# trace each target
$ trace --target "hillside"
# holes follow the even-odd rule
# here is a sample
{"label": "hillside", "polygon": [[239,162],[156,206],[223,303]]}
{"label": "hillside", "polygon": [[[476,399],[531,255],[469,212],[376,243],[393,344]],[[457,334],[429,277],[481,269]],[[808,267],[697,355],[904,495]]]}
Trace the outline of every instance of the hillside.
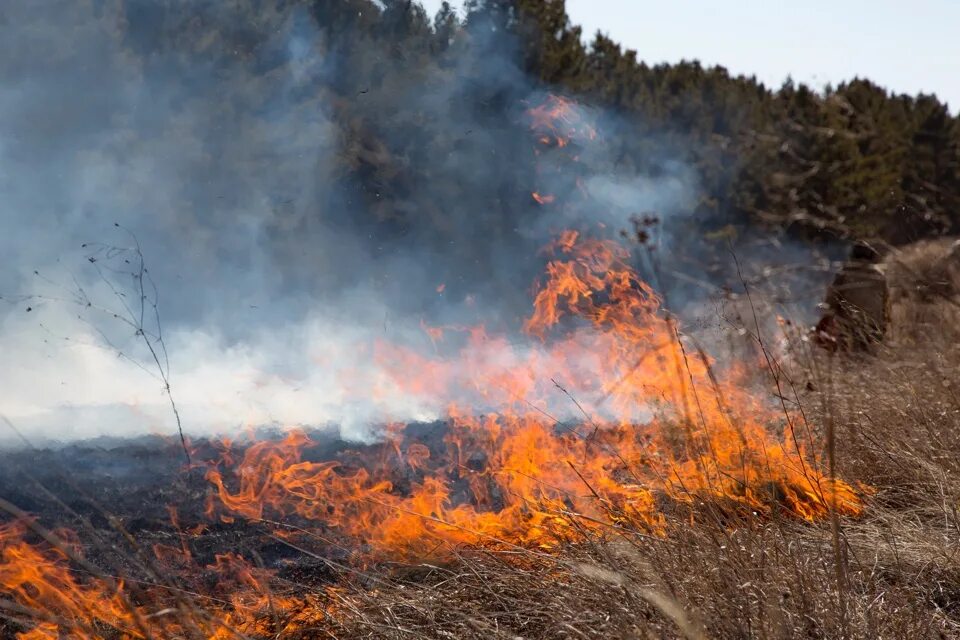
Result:
{"label": "hillside", "polygon": [[[702,175],[704,212],[735,220],[798,226],[799,233],[816,235],[819,230],[862,237],[879,237],[898,245],[928,233],[956,232],[960,163],[958,119],[934,96],[894,95],[866,79],[856,79],[819,93],[788,80],[782,87],[765,87],[753,78],[731,77],[723,67],[703,68],[696,61],[650,67],[642,62],[643,52],[627,50],[599,34],[585,47],[581,31],[567,20],[562,2],[521,2],[517,27],[525,33],[526,68],[546,83],[555,84],[626,113],[645,124],[649,131],[662,132],[680,149],[685,149]],[[643,156],[643,149],[634,148],[631,156]]]}

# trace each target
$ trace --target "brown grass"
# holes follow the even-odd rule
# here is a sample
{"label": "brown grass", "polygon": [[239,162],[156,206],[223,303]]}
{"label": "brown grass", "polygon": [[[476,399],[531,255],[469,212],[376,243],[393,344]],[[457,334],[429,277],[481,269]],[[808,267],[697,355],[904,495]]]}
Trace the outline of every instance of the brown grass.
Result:
{"label": "brown grass", "polygon": [[[300,637],[409,639],[696,638],[960,638],[960,343],[960,305],[951,299],[922,300],[915,285],[937,247],[899,254],[902,264],[888,266],[895,286],[893,324],[886,343],[870,354],[838,355],[815,350],[801,332],[760,336],[772,355],[788,352],[757,374],[766,391],[779,387],[792,407],[800,406],[809,424],[800,439],[823,467],[834,466],[837,475],[860,487],[866,505],[862,516],[806,523],[784,513],[750,514],[716,504],[665,505],[669,526],[666,537],[645,535],[625,522],[598,533],[582,531],[581,541],[546,552],[498,545],[496,549],[462,548],[441,565],[338,567],[341,588],[330,593],[338,614],[323,621],[324,629],[302,629]],[[730,344],[739,349],[758,327],[769,334],[776,323],[757,321],[746,312],[728,330],[739,338]],[[792,348],[773,347],[787,341]]]}
{"label": "brown grass", "polygon": [[456,563],[440,568],[401,571],[372,590],[356,584],[350,612],[330,630],[335,637],[392,638],[960,638],[960,386],[960,306],[943,298],[920,303],[912,280],[937,248],[899,256],[914,272],[897,271],[893,323],[888,341],[873,354],[834,356],[813,350],[799,335],[793,336],[794,355],[775,371],[801,404],[811,424],[810,443],[826,466],[828,425],[832,426],[836,473],[846,480],[863,485],[866,507],[863,516],[809,525],[784,516],[767,518],[725,514],[708,504],[674,512],[665,540],[613,530],[584,544],[569,545],[554,557],[529,557],[521,552],[463,550]]}

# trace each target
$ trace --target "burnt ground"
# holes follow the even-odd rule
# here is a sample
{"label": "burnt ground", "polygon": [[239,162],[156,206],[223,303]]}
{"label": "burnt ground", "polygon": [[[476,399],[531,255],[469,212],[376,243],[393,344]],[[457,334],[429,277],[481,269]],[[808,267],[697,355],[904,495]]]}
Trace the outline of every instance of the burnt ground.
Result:
{"label": "burnt ground", "polygon": [[[306,553],[276,539],[277,526],[238,518],[228,523],[204,513],[214,488],[205,477],[206,464],[219,460],[224,451],[219,441],[201,440],[191,442],[193,468],[188,468],[180,443],[173,438],[143,437],[134,439],[104,438],[52,447],[0,451],[0,497],[36,518],[45,529],[76,531],[85,558],[102,567],[113,567],[119,575],[136,574],[136,546],[150,553],[155,545],[176,548],[187,542],[196,567],[211,565],[219,554],[236,553],[301,584],[313,584],[331,579],[326,561],[345,562],[351,549],[335,544],[317,549],[315,539]],[[364,457],[379,446],[344,442],[321,430],[308,433],[314,444],[302,450],[304,461],[340,460],[348,470],[352,460]],[[410,424],[405,435],[427,445],[433,455],[439,455],[443,446],[444,423]],[[283,525],[291,529],[302,527],[317,531],[317,523],[302,521],[295,516],[283,516]],[[408,470],[396,473],[395,489],[402,492],[411,479]],[[230,448],[234,459],[241,459],[246,445],[236,443]],[[256,439],[281,437],[280,432],[259,432]],[[1,514],[0,523],[10,519],[10,514]]]}
{"label": "burnt ground", "polygon": [[[257,558],[260,564],[305,585],[330,579],[324,564],[271,538],[269,527],[239,519],[228,524],[204,515],[211,486],[200,467],[188,469],[178,441],[149,437],[130,440],[103,439],[71,444],[62,447],[0,452],[0,497],[38,518],[38,523],[49,530],[67,529],[76,532],[85,558],[102,568],[112,568],[116,575],[135,576],[142,567],[136,560],[138,546],[151,557],[156,544],[178,549],[186,539],[196,569],[213,563],[219,554],[236,553],[246,558]],[[323,436],[308,452],[312,457],[332,456],[347,445]],[[221,450],[210,441],[193,442],[194,461],[218,460]],[[170,510],[175,509],[176,523]],[[324,554],[336,555],[335,549]]]}

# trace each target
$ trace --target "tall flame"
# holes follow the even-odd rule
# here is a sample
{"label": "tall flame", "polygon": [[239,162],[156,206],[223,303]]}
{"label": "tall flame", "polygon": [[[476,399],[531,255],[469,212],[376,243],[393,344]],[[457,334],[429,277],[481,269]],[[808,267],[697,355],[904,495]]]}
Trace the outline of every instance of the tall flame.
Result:
{"label": "tall flame", "polygon": [[[222,459],[209,464],[206,476],[213,488],[207,512],[226,521],[294,515],[353,540],[356,551],[376,557],[417,558],[445,552],[458,544],[552,547],[613,527],[627,526],[661,536],[668,532],[667,508],[687,503],[693,519],[700,503],[765,515],[779,509],[811,521],[834,511],[851,516],[860,512],[860,501],[848,483],[827,476],[807,443],[793,432],[803,417],[758,399],[748,391],[749,361],[721,367],[683,335],[675,319],[663,310],[660,298],[630,266],[628,251],[619,244],[571,230],[561,233],[549,248],[544,280],[537,286],[521,344],[481,327],[421,327],[436,348],[451,331],[461,335],[463,346],[454,357],[427,356],[401,345],[379,342],[373,351],[387,386],[414,398],[448,405],[442,437],[422,438],[406,424],[387,424],[384,444],[321,461],[312,460],[308,434],[293,429],[282,440],[254,442],[237,461],[227,441]],[[28,522],[0,524],[0,588],[9,600],[0,600],[6,615],[29,622],[20,639],[93,638],[284,636],[312,627],[337,610],[328,603],[336,588],[302,598],[270,593],[271,573],[228,553],[205,569],[216,574],[227,596],[202,613],[159,586],[138,589],[135,601],[123,583],[96,576],[79,577],[69,569],[78,559],[63,543],[29,542]],[[537,143],[561,151],[574,139],[592,141],[597,133],[572,102],[553,96],[528,112]],[[188,584],[198,573],[187,543],[155,548],[158,563]],[[532,192],[539,204],[551,204],[555,197]]]}
{"label": "tall flame", "polygon": [[[207,472],[225,512],[259,520],[265,513],[296,514],[353,537],[377,553],[408,557],[437,551],[438,545],[493,543],[550,546],[561,540],[626,519],[655,533],[664,531],[664,502],[721,501],[766,514],[778,505],[807,520],[825,516],[833,504],[840,513],[855,514],[860,510],[858,498],[847,484],[827,478],[790,433],[798,416],[780,413],[745,392],[738,369],[720,370],[704,355],[689,346],[651,288],[627,265],[627,250],[613,242],[583,238],[571,230],[558,239],[525,327],[533,346],[521,349],[476,327],[458,358],[430,359],[396,345],[381,344],[377,354],[397,386],[412,396],[452,397],[468,386],[480,402],[496,409],[481,416],[451,404],[443,446],[432,448],[394,428],[391,446],[350,461],[307,462],[302,455],[311,442],[303,432],[292,432],[281,442],[259,442],[248,449],[228,480],[218,465]],[[550,416],[546,397],[562,393],[581,413],[579,424],[561,424]]]}
{"label": "tall flame", "polygon": [[[439,545],[490,543],[547,546],[626,519],[655,533],[664,531],[663,505],[672,502],[693,503],[708,499],[764,513],[780,506],[807,520],[824,516],[832,508],[850,515],[860,511],[859,499],[849,485],[826,477],[793,432],[799,417],[775,409],[746,392],[746,364],[720,370],[701,350],[692,348],[653,290],[631,269],[625,247],[571,230],[562,233],[548,249],[552,256],[524,327],[530,342],[519,346],[480,327],[466,329],[466,344],[455,358],[426,357],[406,347],[380,342],[375,355],[395,388],[412,397],[448,401],[448,426],[442,445],[420,442],[400,426],[390,429],[391,442],[377,454],[361,454],[347,461],[307,462],[302,455],[311,442],[304,433],[292,432],[283,441],[254,444],[226,477],[221,464],[207,471],[225,517],[261,518],[265,512],[299,515],[361,541],[376,553],[408,557],[437,551]],[[538,143],[561,150],[572,140],[592,142],[597,136],[582,110],[565,98],[551,96],[527,112]],[[557,397],[577,410],[562,423],[553,417]],[[424,326],[435,346],[445,330]],[[534,190],[533,198],[543,205],[554,200]]]}

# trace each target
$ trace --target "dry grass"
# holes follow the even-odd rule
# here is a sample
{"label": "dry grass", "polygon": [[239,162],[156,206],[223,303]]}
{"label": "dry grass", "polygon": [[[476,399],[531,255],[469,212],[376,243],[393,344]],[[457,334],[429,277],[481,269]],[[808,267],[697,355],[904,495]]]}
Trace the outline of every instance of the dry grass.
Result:
{"label": "dry grass", "polygon": [[[829,450],[838,476],[861,486],[866,506],[862,516],[808,524],[784,513],[750,514],[713,504],[665,505],[669,527],[666,537],[645,535],[623,523],[599,533],[583,531],[580,542],[546,552],[501,546],[495,549],[462,548],[441,565],[377,565],[358,570],[342,566],[336,570],[341,588],[331,592],[338,614],[323,621],[324,628],[302,630],[300,637],[410,639],[691,638],[960,638],[960,396],[960,305],[942,298],[922,302],[915,283],[933,250],[918,251],[917,256],[900,256],[905,265],[891,267],[896,288],[892,330],[886,343],[869,355],[833,355],[815,350],[797,334],[790,355],[759,375],[770,390],[770,375],[776,375],[786,396],[802,408],[809,425],[803,437],[810,452],[818,452],[818,464],[829,465]],[[743,318],[745,334],[772,324]],[[768,344],[780,343],[782,336],[767,335]]]}
{"label": "dry grass", "polygon": [[[864,486],[866,508],[862,517],[810,525],[787,517],[731,516],[705,504],[671,514],[671,532],[664,540],[613,530],[547,558],[515,552],[464,550],[455,564],[410,575],[403,570],[371,590],[356,584],[352,609],[331,631],[336,637],[393,638],[907,638],[960,637],[960,416],[960,306],[943,298],[921,303],[912,280],[923,264],[912,274],[897,272],[893,328],[888,342],[872,355],[833,356],[813,350],[803,342],[777,373],[800,401],[811,425],[812,446],[825,453],[831,425],[837,475]],[[915,268],[935,250],[899,257]]]}

